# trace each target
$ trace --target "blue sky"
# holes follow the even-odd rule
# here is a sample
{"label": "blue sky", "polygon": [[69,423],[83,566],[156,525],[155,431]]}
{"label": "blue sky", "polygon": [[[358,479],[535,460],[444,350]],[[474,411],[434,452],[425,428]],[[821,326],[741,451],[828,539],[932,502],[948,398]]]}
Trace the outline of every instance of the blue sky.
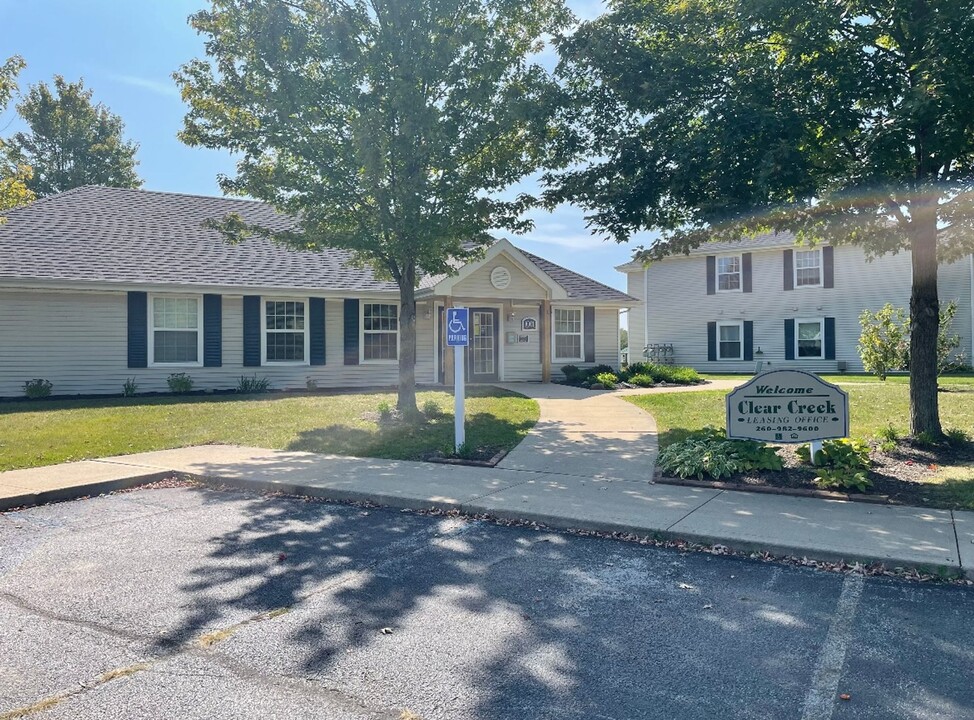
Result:
{"label": "blue sky", "polygon": [[[202,39],[188,26],[187,17],[206,3],[197,0],[0,0],[0,59],[19,53],[29,64],[20,77],[21,89],[60,74],[73,81],[82,76],[95,97],[124,119],[127,137],[140,143],[138,170],[147,189],[211,195],[220,195],[216,175],[234,171],[229,153],[188,147],[177,141],[176,134],[181,127],[184,107],[170,74],[183,63],[204,54]],[[625,277],[613,269],[630,258],[632,248],[590,236],[580,210],[566,206],[553,213],[535,212],[536,229],[527,235],[510,237],[518,246],[623,290]],[[595,17],[601,6],[599,0],[573,0],[569,5],[581,17]],[[12,106],[0,118],[0,135],[7,135],[18,127]],[[524,189],[535,189],[530,181]]]}

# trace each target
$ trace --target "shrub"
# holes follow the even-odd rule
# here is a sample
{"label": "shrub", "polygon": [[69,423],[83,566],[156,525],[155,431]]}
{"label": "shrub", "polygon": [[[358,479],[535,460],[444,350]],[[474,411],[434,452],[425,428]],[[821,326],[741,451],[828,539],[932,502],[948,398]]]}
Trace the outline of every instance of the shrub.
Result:
{"label": "shrub", "polygon": [[135,395],[138,389],[138,385],[135,377],[127,378],[123,385],[123,396],[127,397],[131,397]]}
{"label": "shrub", "polygon": [[53,385],[50,381],[42,378],[37,378],[25,382],[23,387],[26,397],[32,399],[39,399],[49,397],[52,391]]}
{"label": "shrub", "polygon": [[693,477],[702,479],[706,476],[718,479],[753,470],[782,470],[783,462],[776,449],[763,443],[749,440],[728,440],[723,430],[711,427],[707,427],[690,435],[683,440],[667,446],[659,455],[658,464],[661,469],[682,478]]}
{"label": "shrub", "polygon": [[244,375],[239,377],[236,392],[242,394],[252,394],[269,392],[270,386],[270,380],[266,377],[259,377],[255,374],[249,377]]}
{"label": "shrub", "polygon": [[576,365],[570,364],[562,366],[561,371],[564,374],[567,381],[571,382],[578,377],[580,373],[579,369]]}
{"label": "shrub", "polygon": [[614,370],[611,366],[604,364],[600,364],[590,368],[586,369],[585,372],[589,377],[589,378],[593,378],[598,375],[604,373],[610,373],[615,374]]}
{"label": "shrub", "polygon": [[387,421],[391,419],[392,415],[392,408],[391,404],[387,401],[381,401],[378,405],[377,409],[380,417],[380,421]]}
{"label": "shrub", "polygon": [[625,372],[620,375],[623,381],[631,382],[631,378],[641,374],[650,377],[654,384],[664,382],[672,384],[688,385],[701,383],[702,379],[697,371],[690,367],[665,365],[645,362],[638,362],[630,365]]}
{"label": "shrub", "polygon": [[[868,445],[857,439],[824,440],[821,451],[816,455],[816,469],[818,473],[814,483],[824,488],[855,489],[863,493],[872,485],[867,475],[870,464]],[[801,445],[796,452],[804,462],[811,462],[810,445]]]}
{"label": "shrub", "polygon": [[185,394],[191,392],[194,382],[191,376],[186,373],[173,373],[168,376],[167,381],[168,386],[171,392],[175,394]]}
{"label": "shrub", "polygon": [[423,404],[422,413],[429,419],[433,419],[439,417],[443,414],[439,405],[436,401],[429,399]]}
{"label": "shrub", "polygon": [[861,332],[857,349],[865,370],[884,380],[890,371],[904,368],[908,351],[909,320],[904,310],[888,303],[874,313],[866,309],[859,316]]}
{"label": "shrub", "polygon": [[644,374],[637,374],[629,377],[626,382],[637,387],[653,387],[655,383],[650,375]]}
{"label": "shrub", "polygon": [[892,423],[888,423],[886,427],[879,431],[878,435],[882,439],[894,443],[898,442],[900,439],[900,433],[893,427]]}
{"label": "shrub", "polygon": [[594,376],[596,383],[601,384],[604,388],[611,389],[618,383],[619,379],[613,372],[600,372]]}

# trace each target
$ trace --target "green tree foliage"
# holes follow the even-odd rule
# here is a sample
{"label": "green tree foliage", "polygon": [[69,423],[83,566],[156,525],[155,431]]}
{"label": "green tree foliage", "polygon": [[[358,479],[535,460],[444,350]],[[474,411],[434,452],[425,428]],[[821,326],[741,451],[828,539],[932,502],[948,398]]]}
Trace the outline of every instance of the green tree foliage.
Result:
{"label": "green tree foliage", "polygon": [[627,348],[629,343],[628,332],[627,328],[621,328],[619,333],[620,345],[620,350],[623,350]]}
{"label": "green tree foliage", "polygon": [[865,370],[875,375],[884,381],[890,371],[902,369],[906,366],[906,356],[908,347],[909,327],[909,320],[904,310],[888,303],[875,313],[865,309],[859,316],[861,332],[857,349]]}
{"label": "green tree foliage", "polygon": [[191,16],[191,23],[206,39],[207,58],[190,61],[175,76],[190,107],[181,136],[187,144],[228,149],[240,156],[235,177],[220,178],[223,190],[264,200],[298,220],[287,233],[245,225],[239,217],[226,217],[219,225],[232,241],[257,233],[299,249],[348,248],[356,261],[395,281],[400,289],[399,410],[415,414],[415,289],[422,276],[453,272],[456,261],[475,257],[489,241],[487,231],[497,227],[520,232],[531,226],[521,216],[535,199],[525,196],[503,199],[496,194],[545,164],[554,126],[552,108],[559,91],[549,74],[529,57],[570,18],[558,0],[213,0],[211,8]]}
{"label": "green tree foliage", "polygon": [[851,0],[839,4],[831,0],[684,0],[617,0],[608,12],[560,43],[562,75],[579,96],[574,150],[595,160],[550,179],[549,202],[574,201],[585,207],[591,225],[623,242],[638,230],[662,230],[663,240],[636,253],[645,260],[687,250],[709,239],[733,240],[758,231],[791,230],[801,241],[861,244],[869,254],[912,252],[911,335],[911,432],[941,434],[936,388],[937,276],[938,261],[958,258],[974,248],[974,0]]}
{"label": "green tree foliage", "polygon": [[28,127],[27,131],[15,133],[7,144],[8,161],[33,168],[33,173],[26,183],[28,188],[40,197],[91,184],[130,188],[140,187],[142,183],[135,170],[138,144],[123,140],[123,121],[102,104],[92,103],[92,91],[85,88],[83,82],[70,83],[55,75],[53,91],[46,83],[33,84],[17,106],[18,112]]}
{"label": "green tree foliage", "polygon": [[[31,169],[24,165],[5,161],[5,145],[0,138],[0,212],[27,204],[34,199],[34,195],[26,185],[31,176]],[[0,65],[0,113],[4,112],[17,89],[16,77],[26,64],[19,56],[13,56]],[[7,219],[0,213],[0,225]]]}
{"label": "green tree foliage", "polygon": [[964,363],[965,355],[958,352],[961,342],[961,336],[953,331],[953,323],[958,307],[957,301],[953,300],[941,307],[939,323],[937,349],[938,375],[949,371]]}

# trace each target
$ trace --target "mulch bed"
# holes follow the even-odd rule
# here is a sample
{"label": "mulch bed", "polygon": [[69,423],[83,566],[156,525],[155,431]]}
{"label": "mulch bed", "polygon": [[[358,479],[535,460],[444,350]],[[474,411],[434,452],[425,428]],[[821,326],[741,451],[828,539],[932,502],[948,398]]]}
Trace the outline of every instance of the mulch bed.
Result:
{"label": "mulch bed", "polygon": [[968,447],[950,445],[918,446],[902,440],[893,451],[885,451],[872,443],[870,456],[873,463],[868,475],[872,485],[865,494],[820,489],[814,482],[816,471],[798,458],[795,445],[776,445],[786,467],[780,471],[754,471],[721,481],[671,478],[663,476],[657,471],[656,482],[705,487],[862,501],[867,502],[927,506],[938,506],[931,492],[936,486],[925,483],[927,479],[936,474],[941,466],[958,465],[974,461],[974,450]]}

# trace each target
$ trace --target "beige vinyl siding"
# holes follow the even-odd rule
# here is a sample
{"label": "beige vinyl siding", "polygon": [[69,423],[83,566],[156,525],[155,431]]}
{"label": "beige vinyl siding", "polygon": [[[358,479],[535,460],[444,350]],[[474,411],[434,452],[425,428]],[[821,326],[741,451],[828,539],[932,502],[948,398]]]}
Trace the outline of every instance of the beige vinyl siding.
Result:
{"label": "beige vinyl siding", "polygon": [[640,301],[631,305],[628,321],[629,361],[634,362],[643,360],[643,351],[646,345],[644,296],[645,290],[645,270],[641,269],[627,273],[627,293]]}
{"label": "beige vinyl siding", "polygon": [[[500,255],[475,271],[469,276],[458,282],[452,289],[451,294],[455,299],[466,298],[493,299],[543,299],[546,295],[546,289],[537,281],[507,257]],[[495,288],[490,281],[491,272],[498,266],[506,268],[511,274],[510,284],[502,290]]]}
{"label": "beige vinyl siding", "polygon": [[[185,372],[193,377],[197,390],[234,389],[241,375],[268,377],[274,389],[303,389],[310,376],[322,389],[395,385],[399,378],[396,364],[344,366],[342,298],[326,299],[326,366],[280,366],[242,367],[242,297],[223,295],[223,366],[219,368],[189,367],[127,368],[127,297],[125,293],[104,293],[1,291],[0,296],[0,397],[21,396],[25,380],[44,377],[54,383],[54,394],[119,394],[126,379],[134,376],[140,392],[168,392],[166,380],[171,372]],[[420,315],[417,319],[417,381],[430,383],[433,374],[432,341],[433,321]]]}
{"label": "beige vinyl siding", "polygon": [[[760,347],[764,354],[754,359],[763,361],[765,366],[800,368],[816,371],[835,371],[838,361],[845,361],[850,371],[862,370],[857,348],[860,329],[858,318],[863,309],[877,310],[887,302],[908,309],[911,280],[911,266],[909,253],[884,256],[867,263],[861,249],[851,246],[835,247],[835,288],[799,288],[783,291],[783,249],[753,250],[753,293],[706,293],[706,268],[704,255],[672,258],[650,265],[648,272],[648,343],[673,343],[676,362],[713,372],[752,372],[756,362],[742,361],[709,361],[707,354],[707,322],[744,320],[754,322],[754,350]],[[784,320],[788,318],[819,318],[834,317],[836,324],[836,360],[785,360]],[[959,306],[955,329],[964,339],[964,347],[970,348],[970,270],[965,261],[941,267],[940,286],[942,299],[958,298]],[[639,294],[642,270],[629,272],[629,293]],[[634,309],[629,328],[639,327],[642,323],[641,310]]]}
{"label": "beige vinyl siding", "polygon": [[[540,381],[542,377],[542,367],[540,357],[540,344],[542,336],[541,330],[525,331],[520,330],[522,318],[529,317],[539,321],[540,305],[514,306],[514,318],[510,320],[504,318],[501,324],[504,331],[501,336],[501,348],[504,355],[504,380],[510,382],[529,382]],[[513,332],[517,336],[528,336],[528,343],[506,344],[506,332]],[[537,327],[542,328],[540,321]]]}

